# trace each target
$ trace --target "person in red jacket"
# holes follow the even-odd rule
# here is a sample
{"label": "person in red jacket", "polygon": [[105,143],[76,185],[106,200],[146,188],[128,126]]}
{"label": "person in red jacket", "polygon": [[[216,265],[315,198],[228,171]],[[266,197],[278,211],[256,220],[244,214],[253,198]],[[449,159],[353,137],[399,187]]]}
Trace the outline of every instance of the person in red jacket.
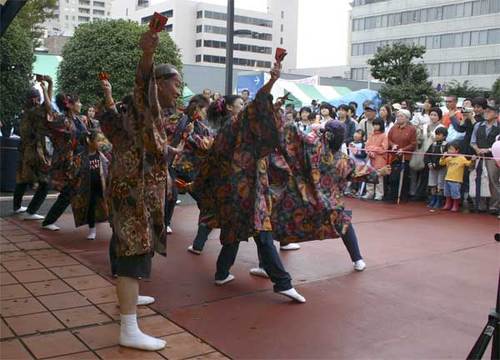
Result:
{"label": "person in red jacket", "polygon": [[398,197],[400,177],[403,171],[403,182],[400,197],[401,200],[405,201],[408,199],[409,189],[409,163],[413,153],[416,149],[417,144],[416,133],[416,128],[410,124],[411,113],[407,109],[402,109],[397,112],[396,123],[389,132],[388,137],[389,149],[393,150],[396,157],[393,157],[393,171],[391,173],[390,182],[389,186],[390,190],[389,200],[396,200]]}

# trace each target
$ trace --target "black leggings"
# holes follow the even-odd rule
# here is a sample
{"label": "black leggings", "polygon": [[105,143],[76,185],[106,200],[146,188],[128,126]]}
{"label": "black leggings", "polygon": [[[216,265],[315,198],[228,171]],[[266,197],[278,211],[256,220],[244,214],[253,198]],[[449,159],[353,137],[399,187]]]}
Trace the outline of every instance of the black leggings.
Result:
{"label": "black leggings", "polygon": [[91,181],[90,186],[90,195],[87,214],[87,219],[89,228],[95,228],[95,213],[98,200],[103,197],[102,185],[100,178]]}

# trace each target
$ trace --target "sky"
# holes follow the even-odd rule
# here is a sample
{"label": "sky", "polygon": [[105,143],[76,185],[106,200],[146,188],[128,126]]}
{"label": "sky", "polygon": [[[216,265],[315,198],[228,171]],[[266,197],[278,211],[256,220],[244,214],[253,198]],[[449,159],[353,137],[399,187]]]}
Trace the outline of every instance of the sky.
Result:
{"label": "sky", "polygon": [[[345,65],[347,60],[348,29],[350,0],[299,0],[299,18],[298,57],[298,68],[319,67]],[[239,8],[267,12],[267,0],[235,0],[235,7]],[[226,5],[228,0],[203,0],[204,2],[213,3],[219,5]],[[162,0],[155,0],[152,2],[159,2]]]}

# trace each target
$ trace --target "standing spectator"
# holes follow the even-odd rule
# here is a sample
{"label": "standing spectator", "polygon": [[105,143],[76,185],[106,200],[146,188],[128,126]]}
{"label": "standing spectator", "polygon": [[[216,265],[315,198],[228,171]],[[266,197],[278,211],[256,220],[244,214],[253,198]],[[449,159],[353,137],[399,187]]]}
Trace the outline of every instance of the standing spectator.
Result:
{"label": "standing spectator", "polygon": [[409,163],[412,157],[412,153],[406,153],[415,151],[417,142],[416,135],[416,130],[414,126],[409,123],[411,114],[408,110],[402,109],[398,111],[396,123],[389,132],[388,137],[389,148],[396,152],[396,161],[393,162],[394,171],[391,172],[389,188],[390,192],[388,199],[395,201],[398,197],[399,185],[401,172],[403,172],[403,180],[401,194],[400,198],[404,201],[408,200],[409,188]]}
{"label": "standing spectator", "polygon": [[297,112],[293,109],[290,111],[286,112],[285,119],[287,124],[288,123],[295,123],[297,116]]}
{"label": "standing spectator", "polygon": [[241,98],[242,98],[244,103],[244,107],[246,107],[250,101],[250,91],[247,89],[243,89],[241,93]]}
{"label": "standing spectator", "polygon": [[348,105],[352,108],[352,112],[350,116],[353,120],[359,122],[358,120],[357,111],[358,106],[357,102],[353,101],[350,101]]}
{"label": "standing spectator", "polygon": [[363,130],[365,138],[363,139],[366,141],[368,136],[372,134],[373,132],[373,121],[375,120],[376,116],[376,109],[373,104],[370,102],[365,104],[364,111],[364,117],[359,123],[359,129]]}
{"label": "standing spectator", "polygon": [[408,110],[410,113],[410,117],[413,111],[412,105],[410,101],[408,100],[402,100],[401,103],[401,109]]}
{"label": "standing spectator", "polygon": [[214,92],[212,96],[212,101],[217,101],[220,97],[221,99],[221,95],[220,92]]}
{"label": "standing spectator", "polygon": [[[443,196],[442,192],[444,188],[444,181],[446,169],[440,165],[441,154],[446,153],[446,145],[447,129],[443,126],[436,128],[435,133],[434,141],[428,148],[424,158],[424,161],[429,170],[428,185],[431,195],[431,199],[428,205],[431,209],[440,209],[443,205]],[[431,114],[432,114],[431,118],[436,115],[436,111],[432,111]]]}
{"label": "standing spectator", "polygon": [[[447,96],[445,99],[446,108],[448,109],[448,113],[444,115],[443,120],[443,125],[444,125],[448,128],[449,128],[452,122],[452,117],[456,117],[459,123],[462,119],[462,114],[458,111],[457,104],[457,97],[453,95],[451,96]],[[449,130],[449,135],[447,136],[450,136],[450,132]],[[450,142],[450,139],[448,139],[448,142]]]}
{"label": "standing spectator", "polygon": [[330,104],[323,102],[320,107],[321,123],[323,125],[327,123],[328,121],[333,120],[333,114],[332,107]]}
{"label": "standing spectator", "polygon": [[384,128],[386,133],[388,133],[394,124],[393,118],[392,115],[391,106],[388,104],[384,104],[379,110],[379,117],[384,123]]}
{"label": "standing spectator", "polygon": [[212,91],[209,89],[207,88],[203,90],[203,95],[207,100],[210,103],[212,100]]}
{"label": "standing spectator", "polygon": [[486,109],[488,104],[486,99],[483,97],[475,97],[472,102],[474,111],[474,118],[476,122],[481,122],[485,120],[484,115]]}
{"label": "standing spectator", "polygon": [[356,131],[356,126],[357,124],[350,118],[349,113],[349,106],[345,104],[341,104],[339,107],[338,111],[339,121],[341,121],[345,126],[346,131],[345,134],[345,144],[347,145],[351,142],[353,141],[354,134]]}
{"label": "standing spectator", "polygon": [[440,166],[446,166],[446,171],[444,193],[446,200],[443,210],[450,210],[455,213],[459,210],[461,195],[461,187],[464,176],[464,169],[472,164],[472,161],[468,160],[463,156],[457,156],[460,152],[460,142],[456,142],[448,145],[448,150],[440,160]]}
{"label": "standing spectator", "polygon": [[311,103],[311,107],[312,113],[317,113],[319,110],[319,105],[317,100],[312,100]]}
{"label": "standing spectator", "polygon": [[[374,132],[368,136],[366,144],[366,150],[371,164],[376,170],[380,170],[387,165],[386,157],[386,152],[388,148],[388,140],[385,131],[385,122],[380,118],[378,118],[373,121]],[[370,185],[367,189],[367,193],[365,197],[367,199],[373,198],[375,194],[375,201],[382,201],[384,194],[384,187],[383,176],[378,176],[378,184]]]}
{"label": "standing spectator", "polygon": [[[498,107],[492,103],[487,105],[485,113],[485,121],[476,123],[472,134],[471,145],[477,155],[481,157],[492,157],[491,148],[496,138],[500,133],[500,128],[498,120]],[[482,167],[481,162],[485,162],[486,167],[488,174],[489,184],[489,188],[491,195],[489,209],[493,214],[498,214],[500,207],[500,168],[496,166],[495,159],[480,159],[478,166],[478,179],[481,175],[480,172]],[[480,191],[476,191],[476,208],[480,210],[485,209],[484,202],[480,198]],[[481,181],[476,181],[476,186],[481,184]]]}

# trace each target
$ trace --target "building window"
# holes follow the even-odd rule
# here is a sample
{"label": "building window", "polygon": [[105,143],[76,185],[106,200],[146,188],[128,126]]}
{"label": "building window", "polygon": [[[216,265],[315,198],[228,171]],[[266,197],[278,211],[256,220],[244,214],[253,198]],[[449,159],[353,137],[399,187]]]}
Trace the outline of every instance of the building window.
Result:
{"label": "building window", "polygon": [[284,19],[284,11],[281,11],[281,19]]}
{"label": "building window", "polygon": [[203,18],[203,11],[197,11],[197,17],[198,19]]}
{"label": "building window", "polygon": [[415,10],[383,15],[363,17],[352,20],[352,31],[360,31],[382,27],[390,27],[418,23],[455,19],[461,19],[465,17],[485,15],[495,14],[500,12],[500,0],[478,0],[474,1],[469,1],[443,6],[439,6]]}
{"label": "building window", "polygon": [[284,30],[284,26],[282,23],[280,28],[281,30],[282,33]]}
{"label": "building window", "polygon": [[202,40],[200,39],[198,40],[196,40],[196,47],[201,47],[202,44]]}
{"label": "building window", "polygon": [[159,13],[162,15],[166,17],[171,18],[173,17],[173,9],[172,9]]}
{"label": "building window", "polygon": [[93,4],[93,6],[101,7],[105,7],[105,3],[100,1],[94,1]]}
{"label": "building window", "polygon": [[86,14],[90,14],[90,9],[84,8],[78,8],[78,11],[81,13]]}
{"label": "building window", "polygon": [[141,8],[148,7],[149,5],[149,0],[138,0],[137,3],[137,8]]}
{"label": "building window", "polygon": [[85,5],[83,6],[88,5],[86,6],[90,5],[90,0],[79,0],[79,5]]}
{"label": "building window", "polygon": [[200,61],[201,63],[201,55],[196,55],[195,62],[199,63]]}
{"label": "building window", "polygon": [[78,21],[81,22],[88,22],[90,21],[90,17],[80,16],[78,16]]}
{"label": "building window", "polygon": [[103,10],[93,9],[93,14],[96,15],[100,15],[104,16],[105,15],[105,11]]}
{"label": "building window", "polygon": [[283,45],[283,39],[281,36],[280,41],[280,45]]}
{"label": "building window", "polygon": [[196,28],[196,33],[201,33],[202,31],[202,26],[201,25],[197,25]]}
{"label": "building window", "polygon": [[172,32],[173,30],[173,24],[167,24],[165,27],[166,32]]}
{"label": "building window", "polygon": [[[249,17],[245,16],[235,15],[235,23],[240,23],[272,28],[272,21],[270,20],[258,18]],[[211,11],[206,10],[204,14],[205,18],[209,18],[212,19],[226,21],[227,19],[227,14],[219,12]]]}

